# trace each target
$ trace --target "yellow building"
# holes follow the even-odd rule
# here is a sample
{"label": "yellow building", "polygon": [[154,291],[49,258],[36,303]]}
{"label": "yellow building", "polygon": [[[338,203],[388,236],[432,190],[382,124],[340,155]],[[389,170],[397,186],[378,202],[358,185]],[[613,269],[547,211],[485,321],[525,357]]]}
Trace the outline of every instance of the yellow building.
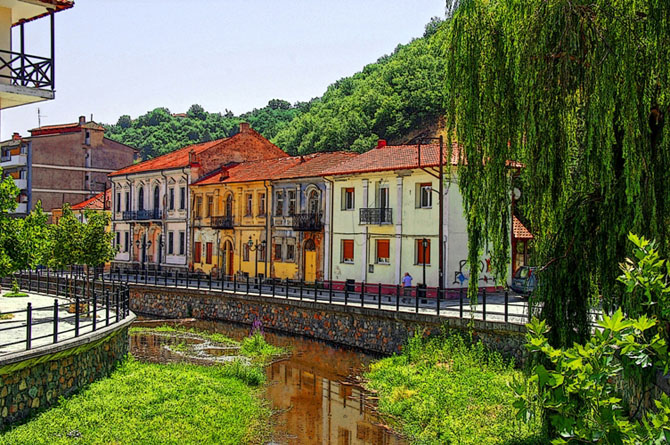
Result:
{"label": "yellow building", "polygon": [[272,276],[267,246],[271,245],[268,212],[272,207],[272,189],[271,180],[281,176],[282,172],[300,162],[300,158],[290,157],[246,162],[224,166],[205,176],[191,185],[192,221],[192,241],[190,265],[193,270],[217,276],[230,276],[235,274],[250,276]]}

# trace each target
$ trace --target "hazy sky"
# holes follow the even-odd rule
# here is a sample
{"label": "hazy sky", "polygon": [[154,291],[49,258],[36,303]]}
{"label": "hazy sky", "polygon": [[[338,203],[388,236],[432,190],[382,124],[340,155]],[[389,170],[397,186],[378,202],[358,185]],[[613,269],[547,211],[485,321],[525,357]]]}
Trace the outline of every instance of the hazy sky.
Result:
{"label": "hazy sky", "polygon": [[[134,118],[155,107],[164,106],[174,112],[185,112],[191,104],[198,103],[211,112],[231,110],[236,114],[266,105],[269,99],[280,98],[292,102],[303,101],[322,94],[327,86],[338,79],[361,70],[363,66],[392,51],[397,45],[422,35],[424,26],[432,16],[444,16],[445,0],[237,0],[76,0],[75,8],[56,14],[56,100],[1,111],[0,127],[3,141],[16,131],[24,135],[38,124],[38,106],[43,114],[41,125],[74,122],[81,114],[102,123],[115,123],[120,115],[127,114]],[[48,18],[25,25],[26,53],[48,57]]]}

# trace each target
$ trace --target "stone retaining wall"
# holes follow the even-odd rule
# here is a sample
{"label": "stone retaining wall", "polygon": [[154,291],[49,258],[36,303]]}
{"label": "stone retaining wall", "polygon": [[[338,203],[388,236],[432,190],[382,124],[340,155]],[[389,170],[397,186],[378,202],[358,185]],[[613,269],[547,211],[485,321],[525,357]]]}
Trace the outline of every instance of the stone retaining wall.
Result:
{"label": "stone retaining wall", "polygon": [[33,413],[57,402],[60,396],[68,396],[89,383],[106,376],[116,367],[117,363],[127,355],[129,346],[128,327],[135,317],[131,316],[118,325],[113,325],[90,334],[50,346],[0,357],[0,431],[12,424],[28,417]]}
{"label": "stone retaining wall", "polygon": [[[399,352],[408,339],[417,329],[422,330],[428,335],[438,333],[443,329],[465,329],[471,321],[421,314],[375,310],[370,308],[291,300],[216,292],[202,290],[159,288],[130,284],[131,310],[137,313],[161,317],[177,318],[192,317],[208,320],[218,320],[249,324],[258,318],[262,321],[264,327],[292,334],[296,334],[358,348],[375,353],[390,354]],[[473,335],[485,344],[520,363],[524,358],[525,327],[507,323],[472,320]]]}

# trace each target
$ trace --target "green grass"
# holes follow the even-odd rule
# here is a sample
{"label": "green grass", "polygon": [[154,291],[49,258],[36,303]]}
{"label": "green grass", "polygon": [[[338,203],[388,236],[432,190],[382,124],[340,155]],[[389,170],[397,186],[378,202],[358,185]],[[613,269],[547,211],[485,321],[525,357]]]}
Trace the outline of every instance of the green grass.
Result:
{"label": "green grass", "polygon": [[286,351],[282,348],[270,344],[266,342],[262,334],[256,332],[253,336],[243,339],[240,351],[242,355],[262,362],[266,362],[277,356],[284,354]]}
{"label": "green grass", "polygon": [[2,297],[12,298],[21,297],[27,297],[28,295],[27,293],[21,292],[15,292],[11,291],[13,292],[8,292],[2,295]]}
{"label": "green grass", "polygon": [[4,314],[0,313],[0,320],[6,320],[13,319],[15,315],[10,313],[8,313]]}
{"label": "green grass", "polygon": [[133,327],[130,329],[130,333],[152,332],[171,333],[179,334],[178,333],[195,335],[201,338],[217,343],[221,343],[229,345],[238,345],[240,343],[222,334],[198,330],[194,328],[190,328],[166,326],[158,326],[156,327]]}
{"label": "green grass", "polygon": [[141,363],[129,357],[110,377],[94,383],[71,398],[61,399],[58,405],[44,412],[31,420],[0,435],[0,444],[67,444],[76,443],[99,444],[237,444],[262,442],[268,438],[270,411],[259,396],[258,389],[251,388],[236,375],[242,372],[254,372],[252,368],[239,363],[225,366],[203,366],[184,364],[157,364]]}
{"label": "green grass", "polygon": [[426,339],[416,336],[411,339],[401,355],[386,358],[372,364],[367,375],[368,387],[378,392],[379,400],[378,410],[415,444],[493,444],[512,443],[521,444],[546,443],[540,436],[540,423],[526,424],[515,420],[516,412],[512,405],[515,399],[514,391],[509,386],[514,380],[524,379],[523,373],[513,368],[512,364],[504,361],[499,354],[489,351],[480,343],[471,345],[459,335]]}

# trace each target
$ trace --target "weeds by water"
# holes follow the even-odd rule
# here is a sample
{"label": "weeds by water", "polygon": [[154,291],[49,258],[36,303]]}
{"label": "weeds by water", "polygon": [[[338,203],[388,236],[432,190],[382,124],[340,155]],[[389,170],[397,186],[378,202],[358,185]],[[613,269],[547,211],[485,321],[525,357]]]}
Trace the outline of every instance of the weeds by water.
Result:
{"label": "weeds by water", "polygon": [[513,407],[515,396],[509,384],[525,376],[497,353],[489,350],[481,343],[472,344],[459,335],[455,335],[424,339],[419,334],[409,341],[402,354],[381,360],[371,365],[367,378],[367,386],[379,393],[379,413],[395,420],[397,427],[413,441],[423,444],[458,443],[462,444],[545,443],[540,437],[541,424],[524,424],[515,418],[516,411]]}
{"label": "weeds by water", "polygon": [[191,334],[216,343],[220,343],[228,345],[238,345],[239,343],[223,334],[198,330],[194,328],[176,327],[162,325],[164,326],[150,327],[132,327],[129,333],[152,332],[172,333]]}
{"label": "weeds by water", "polygon": [[71,398],[62,398],[57,405],[33,419],[0,435],[0,444],[67,444],[74,443],[173,444],[196,443],[237,444],[262,442],[268,438],[270,410],[258,395],[258,391],[247,384],[259,381],[255,371],[247,369],[240,363],[223,366],[202,366],[186,364],[161,364],[141,363],[130,358],[107,378],[94,383]]}

